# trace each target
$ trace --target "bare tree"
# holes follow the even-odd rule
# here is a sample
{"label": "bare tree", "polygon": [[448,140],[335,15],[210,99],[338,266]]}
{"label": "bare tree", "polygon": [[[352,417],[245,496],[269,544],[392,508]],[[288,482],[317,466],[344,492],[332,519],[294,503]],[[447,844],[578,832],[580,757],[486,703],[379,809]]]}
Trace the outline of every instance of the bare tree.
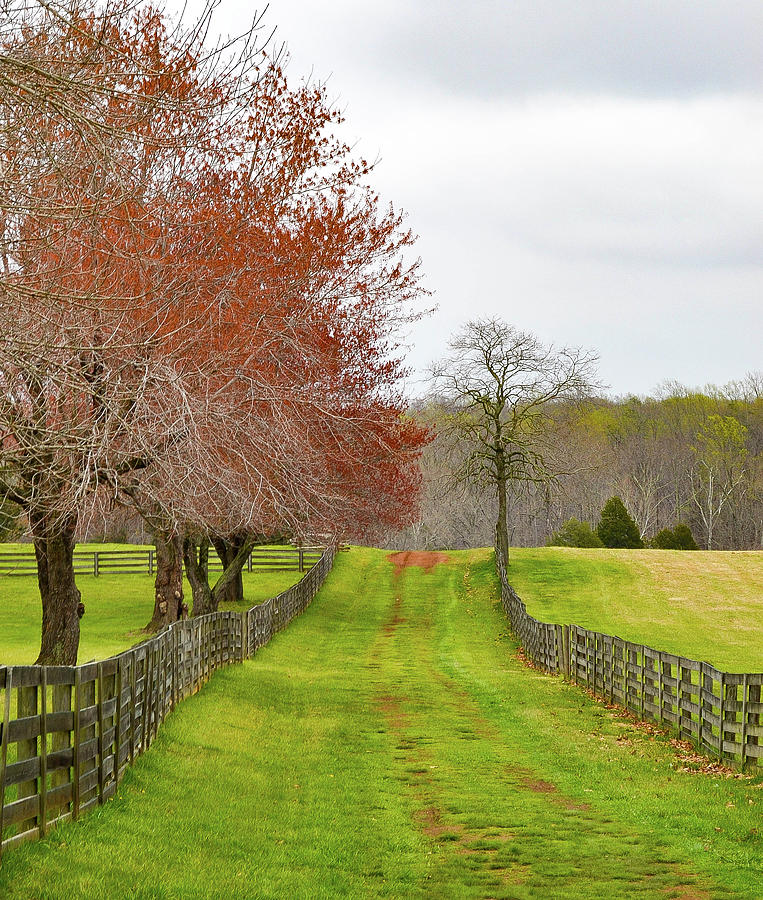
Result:
{"label": "bare tree", "polygon": [[442,421],[452,441],[465,443],[469,451],[456,477],[490,484],[497,494],[496,549],[507,565],[509,550],[508,491],[514,482],[546,482],[561,470],[553,458],[547,435],[552,405],[558,401],[582,398],[592,390],[595,356],[577,349],[545,346],[532,334],[520,331],[495,318],[469,321],[449,343],[449,354],[431,367],[431,380],[434,390],[450,404],[442,409]]}
{"label": "bare tree", "polygon": [[189,426],[190,399],[204,380],[201,348],[205,338],[186,326],[219,304],[221,279],[195,277],[193,262],[214,252],[215,238],[198,198],[198,185],[209,180],[211,159],[219,156],[232,118],[247,116],[246,95],[256,80],[257,51],[249,40],[238,58],[221,49],[201,52],[211,5],[190,28],[165,29],[160,14],[123,0],[98,4],[76,0],[4,3],[0,37],[0,312],[4,326],[0,341],[0,490],[25,510],[35,542],[44,615],[39,663],[72,664],[76,659],[82,603],[74,577],[72,556],[77,525],[100,491],[112,491],[184,438]]}
{"label": "bare tree", "polygon": [[696,464],[692,474],[692,499],[698,511],[705,529],[707,550],[713,549],[715,531],[720,517],[733,498],[745,478],[748,452],[745,443],[747,428],[731,416],[711,415],[697,434],[694,450]]}
{"label": "bare tree", "polygon": [[[214,0],[190,26],[172,24],[159,10],[120,0],[8,0],[0,27],[0,258],[0,489],[28,515],[37,553],[44,618],[39,663],[74,663],[83,606],[72,570],[75,536],[90,508],[100,508],[103,495],[141,511],[157,540],[159,560],[152,627],[176,618],[182,602],[182,545],[189,537],[218,538],[228,565],[212,599],[236,581],[247,547],[258,534],[363,527],[407,516],[417,492],[415,461],[421,429],[402,420],[394,335],[419,293],[418,262],[404,259],[413,237],[392,208],[382,208],[365,179],[370,167],[329,131],[340,118],[321,85],[288,86],[277,59],[262,57],[254,41],[259,23],[234,43],[207,49],[205,37]],[[203,550],[195,556],[203,574]]]}

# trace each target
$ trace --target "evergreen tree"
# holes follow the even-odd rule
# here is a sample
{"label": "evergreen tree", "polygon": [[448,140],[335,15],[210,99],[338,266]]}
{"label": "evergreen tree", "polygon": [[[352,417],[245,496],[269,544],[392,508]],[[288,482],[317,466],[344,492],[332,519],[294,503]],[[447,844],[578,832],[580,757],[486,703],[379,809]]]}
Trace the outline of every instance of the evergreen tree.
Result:
{"label": "evergreen tree", "polygon": [[598,535],[587,522],[582,522],[573,517],[563,524],[560,529],[548,539],[547,546],[563,546],[583,548],[598,548],[604,546]]}
{"label": "evergreen tree", "polygon": [[651,547],[658,549],[693,550],[699,549],[688,525],[679,522],[673,529],[667,528],[663,529],[655,535],[650,544]]}
{"label": "evergreen tree", "polygon": [[650,546],[655,549],[672,550],[677,549],[675,533],[672,528],[664,528],[655,535],[650,542]]}
{"label": "evergreen tree", "polygon": [[681,523],[677,523],[673,530],[676,549],[683,550],[698,550],[699,548],[695,540],[691,530],[688,525]]}
{"label": "evergreen tree", "polygon": [[597,533],[604,546],[610,548],[626,548],[630,549],[643,548],[643,543],[637,525],[626,509],[620,497],[614,496],[608,500],[602,510],[600,522],[597,527]]}

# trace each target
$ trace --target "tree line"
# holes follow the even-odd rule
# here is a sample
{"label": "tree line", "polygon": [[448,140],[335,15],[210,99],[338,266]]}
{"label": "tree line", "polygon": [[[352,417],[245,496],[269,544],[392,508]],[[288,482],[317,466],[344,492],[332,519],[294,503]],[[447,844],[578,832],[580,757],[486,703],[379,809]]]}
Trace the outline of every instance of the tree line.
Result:
{"label": "tree line", "polygon": [[[277,538],[335,540],[404,524],[415,512],[420,474],[415,462],[427,432],[405,414],[398,330],[418,316],[419,268],[401,213],[381,203],[371,185],[372,167],[334,135],[342,117],[328,101],[325,86],[306,80],[293,85],[261,17],[240,36],[212,45],[213,1],[195,19],[173,19],[159,9],[123,0],[8,0],[0,24],[0,489],[4,520],[21,514],[34,541],[42,606],[40,664],[74,664],[84,608],[73,570],[73,546],[94,522],[118,508],[144,520],[157,546],[155,603],[149,629],[158,629],[184,614],[183,567],[193,588],[193,614],[209,613],[223,598],[241,596],[241,569],[253,544]],[[210,584],[207,560],[212,546],[226,566],[219,580]]]}
{"label": "tree line", "polygon": [[691,545],[688,529],[702,549],[761,549],[763,545],[763,374],[753,372],[738,382],[698,390],[666,382],[651,396],[604,397],[595,379],[595,356],[566,348],[545,347],[533,336],[494,319],[469,322],[451,343],[451,354],[433,366],[430,393],[415,404],[412,416],[435,435],[421,457],[423,487],[420,517],[412,526],[386,536],[391,546],[429,548],[483,546],[502,541],[518,546],[542,546],[573,519],[594,535],[607,500],[618,496],[637,525],[637,542],[656,546]]}

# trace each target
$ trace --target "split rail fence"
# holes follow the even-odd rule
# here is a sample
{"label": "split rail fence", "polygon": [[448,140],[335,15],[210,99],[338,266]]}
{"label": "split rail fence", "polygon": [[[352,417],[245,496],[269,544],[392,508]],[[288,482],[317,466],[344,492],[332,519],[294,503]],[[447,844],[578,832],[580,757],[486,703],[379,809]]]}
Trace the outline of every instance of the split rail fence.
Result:
{"label": "split rail fence", "polygon": [[130,650],[102,661],[75,666],[0,666],[0,854],[24,841],[44,836],[53,826],[78,817],[112,797],[127,767],[150,746],[165,718],[179,702],[200,689],[217,669],[250,657],[308,606],[333,566],[334,551],[327,548],[307,574],[291,588],[243,613],[219,612],[175,623]]}
{"label": "split rail fence", "polygon": [[625,708],[640,718],[673,728],[684,738],[693,741],[700,750],[725,762],[748,766],[763,766],[763,733],[761,692],[763,673],[743,674],[722,672],[711,665],[574,625],[560,625],[541,622],[529,614],[524,603],[509,584],[504,566],[496,554],[503,607],[515,635],[533,664],[552,674],[560,674],[615,705]]}
{"label": "split rail fence", "polygon": [[[90,574],[96,577],[107,574],[141,573],[153,576],[155,572],[156,552],[153,548],[136,548],[108,550],[74,550],[74,574]],[[244,568],[250,572],[257,570],[268,571],[308,571],[320,558],[324,548],[275,546],[252,549]],[[0,551],[0,576],[37,576],[36,558],[33,551]],[[209,557],[209,571],[222,571],[224,565],[213,551]]]}

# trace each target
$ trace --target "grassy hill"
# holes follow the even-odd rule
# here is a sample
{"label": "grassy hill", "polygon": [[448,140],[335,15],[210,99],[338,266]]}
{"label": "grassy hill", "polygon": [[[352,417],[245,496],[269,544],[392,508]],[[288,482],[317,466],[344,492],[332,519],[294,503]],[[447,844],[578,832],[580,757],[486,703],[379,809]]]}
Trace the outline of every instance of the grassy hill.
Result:
{"label": "grassy hill", "polygon": [[726,671],[763,672],[763,551],[731,552],[636,550],[589,550],[557,547],[516,549],[511,552],[509,580],[536,618],[553,623],[572,623],[699,660],[705,660]]}

